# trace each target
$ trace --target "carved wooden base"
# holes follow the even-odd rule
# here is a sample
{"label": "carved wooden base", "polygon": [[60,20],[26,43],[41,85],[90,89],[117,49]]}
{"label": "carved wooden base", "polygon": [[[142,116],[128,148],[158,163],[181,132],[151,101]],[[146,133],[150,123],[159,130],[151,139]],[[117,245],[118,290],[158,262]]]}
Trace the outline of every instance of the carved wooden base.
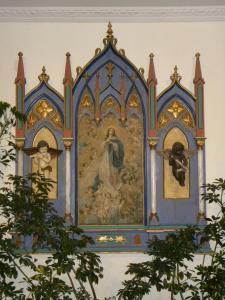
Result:
{"label": "carved wooden base", "polygon": [[151,225],[158,225],[159,221],[159,217],[158,217],[157,213],[151,213],[149,219],[149,221]]}

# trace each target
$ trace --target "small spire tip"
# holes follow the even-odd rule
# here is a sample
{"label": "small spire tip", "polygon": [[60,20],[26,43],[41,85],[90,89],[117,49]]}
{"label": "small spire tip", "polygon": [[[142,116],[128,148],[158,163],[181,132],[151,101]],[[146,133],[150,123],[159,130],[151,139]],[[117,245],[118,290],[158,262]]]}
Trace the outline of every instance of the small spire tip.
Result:
{"label": "small spire tip", "polygon": [[152,53],[151,52],[149,56],[152,60],[154,58],[154,54]]}

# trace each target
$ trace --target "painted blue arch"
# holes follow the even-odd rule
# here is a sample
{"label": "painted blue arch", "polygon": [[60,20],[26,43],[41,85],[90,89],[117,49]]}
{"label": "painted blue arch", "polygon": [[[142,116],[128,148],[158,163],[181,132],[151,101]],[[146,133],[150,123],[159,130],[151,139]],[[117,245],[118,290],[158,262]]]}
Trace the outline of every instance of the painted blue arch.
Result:
{"label": "painted blue arch", "polygon": [[118,104],[120,105],[119,99],[120,97],[120,93],[111,85],[109,85],[100,95],[100,104],[104,104],[102,103],[106,100],[105,99],[111,96],[115,99]]}
{"label": "painted blue arch", "polygon": [[[80,102],[82,98],[83,92],[88,85],[91,94],[95,99],[95,85],[97,72],[101,73],[99,80],[101,90],[104,90],[102,94],[100,93],[100,105],[104,102],[106,98],[112,96],[120,104],[120,82],[121,78],[120,75],[123,71],[126,89],[125,96],[125,100],[126,102],[133,86],[135,86],[142,107],[144,131],[144,145],[143,149],[144,161],[144,213],[144,225],[148,225],[148,217],[150,213],[150,186],[149,182],[150,167],[149,148],[147,143],[148,113],[148,89],[146,83],[132,63],[129,62],[126,57],[122,56],[115,50],[113,46],[110,44],[84,69],[75,83],[72,91],[73,99],[72,110],[73,116],[73,132],[74,142],[71,149],[72,178],[72,192],[71,190],[72,199],[71,208],[74,213],[73,217],[77,220],[77,204],[78,199],[77,184],[77,159],[78,161],[76,142],[77,144],[78,128],[78,114]],[[104,89],[107,85],[107,75],[105,69],[105,65],[110,62],[116,67],[113,69],[112,87]],[[89,79],[84,78],[85,72],[89,75]],[[135,73],[135,78],[133,81],[131,78]]]}
{"label": "painted blue arch", "polygon": [[63,124],[64,120],[64,102],[62,97],[49,86],[44,82],[42,82],[39,86],[30,93],[25,96],[25,101],[24,99],[25,105],[25,107],[24,112],[26,117],[28,114],[33,108],[37,103],[40,100],[44,99],[49,101],[53,106],[59,114]]}
{"label": "painted blue arch", "polygon": [[[144,106],[144,110],[147,117],[147,109],[148,89],[145,81],[141,77],[141,76],[137,70],[126,58],[122,56],[109,44],[107,48],[98,56],[83,70],[75,84],[73,88],[73,100],[74,104],[73,111],[76,112],[80,102],[81,95],[85,85],[88,84],[92,90],[94,89],[95,75],[99,70],[109,62],[113,63],[118,68],[123,71],[128,81],[130,81],[130,78],[134,72],[136,76],[135,84],[140,94],[143,101]],[[86,72],[91,76],[87,81],[83,76]]]}
{"label": "painted blue arch", "polygon": [[173,85],[170,88],[158,98],[157,103],[157,117],[159,117],[160,113],[164,110],[166,106],[168,106],[170,102],[176,99],[180,100],[183,105],[187,107],[187,108],[191,113],[194,120],[196,120],[195,104],[195,100],[193,96],[185,90],[182,86],[177,83]]}
{"label": "painted blue arch", "polygon": [[194,150],[194,155],[189,158],[190,174],[190,194],[188,199],[164,199],[164,182],[163,157],[158,154],[156,159],[157,169],[157,212],[159,217],[159,221],[160,225],[179,225],[196,224],[199,209],[198,194],[198,161],[197,148],[195,138],[193,132],[185,127],[178,121],[174,120],[176,121],[171,122],[168,127],[163,129],[160,131],[159,140],[157,146],[157,150],[162,152],[165,139],[170,130],[176,127],[182,131],[186,137],[188,143],[189,149]]}

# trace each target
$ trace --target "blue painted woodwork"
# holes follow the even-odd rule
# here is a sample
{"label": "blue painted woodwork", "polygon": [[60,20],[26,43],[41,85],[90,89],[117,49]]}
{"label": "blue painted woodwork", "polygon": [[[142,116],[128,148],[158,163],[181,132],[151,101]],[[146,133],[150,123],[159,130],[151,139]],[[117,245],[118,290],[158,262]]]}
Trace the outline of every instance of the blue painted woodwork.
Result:
{"label": "blue painted woodwork", "polygon": [[[71,148],[71,212],[74,222],[77,223],[77,209],[78,205],[77,192],[77,162],[78,156],[77,152],[78,132],[78,112],[80,103],[83,95],[86,89],[91,97],[92,102],[95,103],[96,74],[99,73],[100,93],[100,107],[109,96],[120,103],[120,89],[121,71],[124,75],[125,89],[125,102],[127,102],[134,87],[141,102],[144,124],[144,222],[143,226],[115,226],[84,226],[85,232],[96,240],[100,236],[110,236],[114,239],[117,236],[123,236],[125,241],[118,243],[114,241],[110,241],[103,243],[97,242],[91,249],[97,251],[143,251],[146,247],[146,243],[154,234],[160,238],[164,238],[168,232],[173,231],[183,226],[197,223],[198,205],[198,165],[197,150],[194,131],[187,128],[177,120],[172,121],[167,127],[158,131],[158,139],[157,150],[162,150],[165,137],[171,128],[176,127],[183,131],[186,137],[190,148],[196,151],[196,155],[190,158],[190,198],[185,200],[163,199],[163,158],[158,155],[156,159],[157,171],[157,213],[159,217],[159,224],[154,226],[150,224],[149,217],[151,213],[151,187],[150,180],[151,176],[150,149],[148,143],[148,129],[150,110],[148,106],[148,88],[147,84],[133,64],[124,56],[119,53],[110,42],[109,42],[102,52],[93,59],[85,68],[78,77],[73,87],[72,94],[72,117],[73,137],[74,141]],[[63,131],[55,128],[52,123],[45,119],[38,121],[36,125],[31,129],[26,131],[25,149],[31,147],[35,136],[41,128],[46,127],[50,130],[55,137],[59,149],[63,151],[58,160],[58,196],[54,203],[54,205],[60,215],[64,216],[65,212],[65,149],[63,143]],[[157,100],[156,111],[157,117],[165,110],[172,101],[179,100],[187,109],[192,115],[194,122],[196,121],[196,115],[195,100],[194,96],[185,89],[179,83],[175,83],[163,92]],[[62,120],[64,120],[64,103],[62,97],[47,84],[43,81],[31,92],[25,96],[25,114],[27,117],[29,113],[40,100],[46,99],[55,109],[59,114]],[[112,63],[115,67],[113,71],[112,83],[108,86],[108,79],[105,67],[107,63]],[[24,174],[31,172],[31,158],[24,153]],[[30,237],[25,240],[25,247],[29,248],[31,244],[31,239]],[[139,235],[140,243],[135,245],[135,235]],[[136,111],[131,109],[128,114],[134,113],[141,117]],[[119,113],[115,113],[118,118],[120,118]],[[84,76],[86,74],[90,75],[88,77]],[[84,109],[83,114],[87,113]]]}

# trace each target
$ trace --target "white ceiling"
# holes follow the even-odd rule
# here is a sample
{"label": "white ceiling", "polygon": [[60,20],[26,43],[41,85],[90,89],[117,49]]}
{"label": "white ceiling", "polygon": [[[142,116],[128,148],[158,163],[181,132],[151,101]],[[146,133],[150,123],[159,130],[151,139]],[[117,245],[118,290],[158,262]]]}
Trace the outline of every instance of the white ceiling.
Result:
{"label": "white ceiling", "polygon": [[0,22],[105,22],[111,21],[114,22],[201,22],[206,22],[225,21],[225,0],[0,0]]}
{"label": "white ceiling", "polygon": [[130,7],[139,6],[148,6],[150,7],[155,6],[160,7],[164,6],[168,7],[175,6],[179,7],[186,6],[216,6],[225,5],[225,0],[0,0],[0,6],[11,7],[39,7],[43,6],[48,7],[80,7],[94,6],[99,7],[99,6],[104,7],[113,6],[117,7],[124,6],[132,6]]}

